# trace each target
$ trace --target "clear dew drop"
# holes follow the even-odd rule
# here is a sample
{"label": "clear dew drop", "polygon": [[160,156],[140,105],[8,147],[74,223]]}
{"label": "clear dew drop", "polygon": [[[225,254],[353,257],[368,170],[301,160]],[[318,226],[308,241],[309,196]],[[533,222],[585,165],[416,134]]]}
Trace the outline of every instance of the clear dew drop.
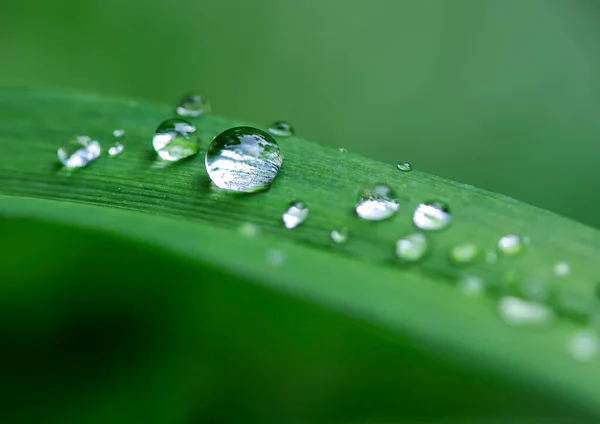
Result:
{"label": "clear dew drop", "polygon": [[195,94],[190,94],[183,97],[180,101],[176,109],[177,115],[184,117],[197,117],[209,112],[210,112],[211,108],[210,104],[203,96]]}
{"label": "clear dew drop", "polygon": [[498,243],[498,248],[499,252],[506,256],[515,256],[523,252],[525,247],[523,240],[518,236],[513,234],[501,237]]}
{"label": "clear dew drop", "polygon": [[291,124],[284,121],[277,121],[271,125],[268,129],[269,133],[275,136],[282,137],[290,137],[294,135],[295,131]]}
{"label": "clear dew drop", "polygon": [[114,130],[113,131],[113,135],[115,138],[119,138],[124,137],[125,133],[126,132],[122,129],[116,129]]}
{"label": "clear dew drop", "polygon": [[411,262],[416,262],[422,259],[427,252],[428,246],[427,240],[424,234],[420,233],[413,233],[397,240],[396,245],[396,253],[397,257],[404,261]]}
{"label": "clear dew drop", "polygon": [[498,311],[503,321],[509,325],[520,326],[537,326],[549,324],[554,319],[554,311],[548,306],[538,302],[528,301],[518,298],[510,296],[505,296],[500,299],[498,303]]}
{"label": "clear dew drop", "polygon": [[240,224],[239,230],[241,234],[247,237],[254,237],[260,235],[261,230],[259,226],[253,223],[247,222],[246,222],[241,225]]}
{"label": "clear dew drop", "polygon": [[297,227],[303,223],[307,219],[309,212],[308,208],[302,201],[296,201],[292,202],[282,216],[283,223],[287,229],[293,229]]}
{"label": "clear dew drop", "polygon": [[285,260],[285,254],[283,251],[276,249],[272,249],[267,252],[266,261],[268,265],[273,266],[279,266],[283,264]]}
{"label": "clear dew drop", "polygon": [[587,362],[596,358],[598,354],[599,342],[599,338],[597,332],[591,329],[584,329],[577,332],[568,340],[566,348],[569,355],[575,360],[581,362]]}
{"label": "clear dew drop", "polygon": [[124,145],[118,142],[114,142],[110,147],[108,151],[109,155],[112,156],[116,156],[121,154],[124,150]]}
{"label": "clear dew drop", "polygon": [[464,265],[469,264],[473,262],[478,258],[480,254],[480,250],[478,246],[474,243],[469,242],[457,245],[451,248],[450,253],[450,258],[452,262],[458,265]]}
{"label": "clear dew drop", "polygon": [[422,203],[416,208],[413,217],[414,224],[420,229],[428,231],[437,231],[445,229],[450,225],[452,218],[448,205],[439,201],[431,201]]}
{"label": "clear dew drop", "polygon": [[470,296],[477,295],[482,293],[484,289],[484,283],[483,279],[477,276],[473,275],[467,275],[459,278],[457,285],[458,289],[463,293]]}
{"label": "clear dew drop", "polygon": [[346,153],[349,151],[345,148],[342,147],[337,150],[342,153]]}
{"label": "clear dew drop", "polygon": [[412,166],[410,163],[406,162],[401,162],[403,163],[398,163],[397,166],[398,169],[403,172],[408,172],[412,171]]}
{"label": "clear dew drop", "polygon": [[67,168],[72,169],[84,167],[99,157],[101,152],[101,147],[98,141],[94,140],[87,136],[76,136],[60,146],[57,152],[58,158],[63,165]]}
{"label": "clear dew drop", "polygon": [[331,240],[337,244],[343,244],[347,242],[349,238],[349,231],[347,227],[341,227],[341,228],[331,231],[330,236]]}
{"label": "clear dew drop", "polygon": [[206,154],[205,163],[208,174],[213,183],[219,188],[232,191],[248,193],[266,189],[270,186],[276,177],[283,162],[283,156],[277,143],[271,135],[258,129],[250,127],[236,127],[227,130],[215,137],[211,143]]}
{"label": "clear dew drop", "polygon": [[571,272],[570,265],[564,261],[560,261],[555,264],[553,268],[553,271],[556,277],[565,277],[569,276]]}
{"label": "clear dew drop", "polygon": [[175,118],[167,120],[160,124],[155,133],[153,140],[153,147],[162,160],[173,162],[184,159],[198,153],[200,148],[200,141],[196,131],[196,127],[183,119]]}
{"label": "clear dew drop", "polygon": [[357,215],[361,218],[366,220],[377,221],[388,219],[395,215],[399,209],[399,204],[394,191],[388,186],[383,184],[379,184],[362,191],[359,195],[359,199],[355,209]]}

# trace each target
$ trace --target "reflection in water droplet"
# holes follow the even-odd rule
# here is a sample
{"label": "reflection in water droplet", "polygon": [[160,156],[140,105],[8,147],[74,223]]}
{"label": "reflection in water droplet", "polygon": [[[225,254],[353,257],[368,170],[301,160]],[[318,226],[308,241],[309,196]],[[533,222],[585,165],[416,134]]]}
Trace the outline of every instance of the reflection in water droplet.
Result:
{"label": "reflection in water droplet", "polygon": [[519,236],[515,235],[506,235],[501,238],[498,242],[498,249],[503,255],[508,256],[514,256],[522,253],[524,249],[524,245],[522,240]]}
{"label": "reflection in water droplet", "polygon": [[182,119],[175,118],[166,120],[160,124],[155,133],[153,140],[153,146],[161,159],[168,161],[178,161],[196,154],[199,152],[200,142],[196,132],[196,127],[190,123]]}
{"label": "reflection in water droplet", "polygon": [[258,236],[260,233],[260,227],[253,223],[247,222],[246,222],[241,225],[239,229],[241,233],[245,236],[250,237]]}
{"label": "reflection in water droplet", "polygon": [[333,241],[338,244],[342,244],[346,242],[348,240],[349,236],[349,232],[348,228],[344,227],[341,228],[336,230],[331,231],[330,236],[332,240]]}
{"label": "reflection in water droplet", "polygon": [[66,168],[71,169],[84,167],[99,157],[101,152],[101,147],[98,141],[94,140],[87,136],[78,136],[69,140],[58,149],[57,154],[60,161]]}
{"label": "reflection in water droplet", "polygon": [[342,147],[342,148],[337,149],[339,150],[339,152],[343,153],[347,153],[348,151],[347,149]]}
{"label": "reflection in water droplet", "polygon": [[427,252],[428,244],[427,240],[424,234],[420,233],[413,233],[397,240],[396,245],[396,253],[399,258],[405,261],[414,262],[421,260]]}
{"label": "reflection in water droplet", "polygon": [[215,137],[209,146],[205,161],[206,169],[211,180],[218,188],[231,191],[251,193],[268,188],[276,177],[283,162],[283,156],[277,143],[270,134],[252,127],[236,127],[227,130]]}
{"label": "reflection in water droplet", "polygon": [[568,263],[562,261],[555,264],[553,270],[554,270],[554,274],[559,277],[565,277],[569,275],[571,271]]}
{"label": "reflection in water droplet", "polygon": [[475,244],[470,242],[455,246],[451,249],[450,253],[450,257],[453,263],[460,265],[464,265],[468,264],[472,262],[479,256],[480,252],[479,247]]}
{"label": "reflection in water droplet", "polygon": [[179,104],[176,109],[176,113],[180,116],[185,117],[197,117],[206,113],[210,112],[211,108],[210,103],[205,99],[201,96],[196,94],[190,94],[185,96],[180,100]]}
{"label": "reflection in water droplet", "polygon": [[291,229],[295,228],[303,223],[307,219],[309,212],[308,208],[302,201],[296,201],[291,203],[286,212],[282,215],[282,219],[286,228]]}
{"label": "reflection in water droplet", "polygon": [[269,133],[275,136],[282,137],[292,137],[295,133],[294,129],[291,124],[283,121],[277,121],[271,125],[268,129]]}
{"label": "reflection in water droplet", "polygon": [[459,278],[457,285],[461,292],[467,295],[477,295],[483,292],[484,288],[484,284],[483,280],[479,277],[474,275],[467,275]]}
{"label": "reflection in water droplet", "polygon": [[532,326],[548,324],[554,319],[554,311],[549,307],[543,304],[508,296],[501,298],[498,303],[498,310],[503,321],[510,325],[521,326]]}
{"label": "reflection in water droplet", "polygon": [[266,260],[268,265],[275,266],[279,266],[284,263],[285,259],[285,254],[282,250],[272,249],[267,252],[267,256]]}
{"label": "reflection in water droplet", "polygon": [[407,162],[405,162],[397,164],[397,167],[400,171],[405,172],[409,172],[412,170],[412,166],[411,164]]}
{"label": "reflection in water droplet", "polygon": [[108,152],[110,156],[116,156],[122,153],[124,149],[124,145],[118,142],[116,142],[109,148]]}
{"label": "reflection in water droplet", "polygon": [[422,230],[433,231],[442,230],[448,227],[452,221],[452,217],[448,205],[439,201],[422,202],[416,209],[413,216],[413,221],[416,226]]}
{"label": "reflection in water droplet", "polygon": [[364,190],[359,195],[359,200],[356,206],[356,212],[359,217],[366,220],[378,221],[387,219],[396,214],[399,208],[399,204],[396,198],[396,193],[388,186],[383,184],[379,184]]}
{"label": "reflection in water droplet", "polygon": [[572,358],[581,362],[586,362],[597,358],[599,341],[598,335],[593,329],[585,329],[579,331],[572,336],[567,343],[567,351]]}

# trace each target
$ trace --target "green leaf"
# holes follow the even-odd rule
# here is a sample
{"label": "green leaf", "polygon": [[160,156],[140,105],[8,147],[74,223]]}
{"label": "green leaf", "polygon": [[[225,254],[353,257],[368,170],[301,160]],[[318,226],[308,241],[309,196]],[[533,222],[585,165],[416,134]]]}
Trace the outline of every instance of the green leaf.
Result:
{"label": "green leaf", "polygon": [[[202,138],[202,153],[192,159],[166,166],[157,160],[150,143],[155,127],[174,112],[170,106],[89,95],[0,90],[0,232],[4,249],[0,264],[0,334],[11,340],[4,363],[10,363],[0,394],[37,406],[20,410],[17,400],[9,411],[22,417],[69,422],[219,422],[374,422],[427,419],[433,422],[579,422],[600,417],[600,390],[594,378],[600,359],[581,364],[566,352],[568,338],[594,318],[598,305],[595,295],[600,233],[583,225],[505,197],[420,172],[401,173],[393,163],[385,164],[294,137],[279,140],[286,162],[269,191],[251,195],[234,195],[212,189],[202,162],[209,140],[224,129],[246,123],[211,115],[195,120]],[[394,254],[396,239],[415,231],[411,213],[420,202],[433,199],[449,203],[454,218],[449,230],[428,235],[432,249],[424,260],[412,266],[399,263]],[[501,321],[496,310],[500,296],[523,294],[521,283],[538,283],[553,290],[548,302],[557,315],[553,323],[536,328],[514,328]],[[126,130],[123,155],[102,157],[84,169],[66,173],[55,158],[58,145],[76,134],[88,134],[106,144],[115,128]],[[360,189],[381,181],[400,193],[400,212],[385,223],[359,220],[352,212]],[[524,253],[490,264],[481,258],[469,267],[453,265],[448,256],[452,246],[473,241],[485,252],[494,252],[499,238],[508,233],[532,238]],[[292,200],[303,200],[311,211],[306,223],[291,231],[284,228],[280,216]],[[456,288],[457,279],[466,275],[479,275],[486,283],[485,294],[469,297]],[[351,239],[338,246],[329,239],[331,230],[348,226]],[[553,265],[565,260],[573,270],[568,277],[556,278]],[[259,225],[262,234],[250,238],[239,230],[244,222]],[[267,261],[273,250],[284,256],[280,265]]]}

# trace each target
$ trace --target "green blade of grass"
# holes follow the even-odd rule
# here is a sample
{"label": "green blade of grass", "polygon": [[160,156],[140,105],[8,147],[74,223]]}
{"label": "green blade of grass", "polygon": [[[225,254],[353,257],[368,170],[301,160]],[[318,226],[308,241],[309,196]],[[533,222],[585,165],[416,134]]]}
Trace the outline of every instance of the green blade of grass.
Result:
{"label": "green blade of grass", "polygon": [[[348,329],[366,321],[371,335],[380,331],[402,343],[390,342],[389,349],[403,362],[408,354],[418,364],[404,365],[378,381],[382,388],[404,388],[384,392],[390,403],[365,397],[360,419],[425,416],[425,408],[409,408],[416,396],[406,396],[412,386],[421,394],[419,381],[402,381],[401,374],[414,366],[424,372],[418,378],[440,387],[431,388],[432,402],[440,410],[429,417],[470,419],[501,415],[543,417],[580,414],[600,415],[600,391],[590,375],[600,366],[599,362],[577,363],[565,351],[565,341],[595,315],[595,260],[599,258],[600,233],[575,222],[504,197],[419,172],[400,173],[393,164],[384,164],[297,138],[279,140],[286,161],[270,191],[252,195],[232,195],[212,189],[204,169],[202,155],[212,137],[228,127],[245,124],[211,115],[196,120],[203,142],[200,156],[163,167],[150,147],[154,128],[173,113],[169,106],[82,95],[5,90],[0,92],[0,194],[0,213],[6,218],[79,228],[92,234],[113,234],[167,257],[182,258],[216,277],[201,282],[208,287],[228,279],[233,300],[249,286],[262,287],[270,300],[291,306],[296,298],[304,303],[289,308],[321,317],[309,328],[318,335],[318,326],[339,316],[351,319],[342,325]],[[539,330],[509,327],[498,318],[495,306],[499,297],[515,289],[504,282],[508,273],[523,281],[540,281],[556,290],[550,302],[558,317],[554,323]],[[394,260],[395,240],[413,231],[412,212],[420,202],[434,199],[449,203],[454,221],[447,231],[430,235],[431,251],[421,263],[409,267]],[[126,130],[125,151],[120,157],[102,157],[86,168],[68,174],[59,168],[55,150],[65,140],[76,134],[86,134],[105,142],[116,127]],[[489,264],[482,260],[465,269],[449,262],[448,250],[457,243],[474,242],[485,251],[494,251],[498,239],[509,233],[532,238],[525,254]],[[373,223],[360,220],[352,213],[359,189],[382,181],[399,192],[400,212],[391,221]],[[292,200],[304,200],[311,212],[305,224],[292,231],[283,228],[281,214]],[[486,294],[468,298],[455,287],[459,276],[474,273],[487,281]],[[358,398],[366,378],[351,377],[350,369],[364,365],[359,354],[337,377],[345,376]],[[330,230],[348,226],[351,237],[345,245],[334,245],[329,239]],[[559,280],[551,269],[558,260],[570,264],[572,274]],[[261,227],[261,236],[247,237],[239,232],[239,226],[247,221]],[[285,256],[280,266],[268,265],[267,257],[275,248]],[[328,411],[329,417],[350,419],[341,406]],[[374,361],[364,368],[377,375],[386,376]],[[3,267],[5,280],[13,277],[8,256]],[[481,406],[472,410],[457,387]],[[254,332],[256,323],[238,323],[245,331]],[[463,388],[459,382],[468,375],[474,385]],[[180,286],[201,284],[186,276]],[[314,404],[308,403],[312,418],[320,417]],[[492,401],[500,395],[511,400],[505,405]],[[30,235],[30,243],[38,243],[43,233]],[[263,314],[277,321],[277,314],[267,308]],[[293,324],[272,323],[282,332]],[[450,408],[441,397],[446,396],[459,407]],[[262,354],[277,347],[264,342]],[[255,304],[241,305],[252,315]],[[355,401],[344,406],[350,411],[357,407]],[[172,270],[172,279],[179,280],[177,269]],[[307,383],[303,390],[314,390],[316,386]],[[381,363],[393,364],[393,355]],[[428,366],[435,377],[426,377]]]}

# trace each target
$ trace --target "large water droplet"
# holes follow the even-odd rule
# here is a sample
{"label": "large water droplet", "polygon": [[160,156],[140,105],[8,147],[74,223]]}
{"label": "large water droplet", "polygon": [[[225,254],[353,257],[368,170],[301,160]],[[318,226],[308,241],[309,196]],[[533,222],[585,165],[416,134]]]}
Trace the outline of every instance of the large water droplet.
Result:
{"label": "large water droplet", "polygon": [[413,223],[419,228],[423,230],[433,231],[442,230],[446,228],[450,225],[452,218],[448,205],[439,201],[422,202],[416,209],[413,216]]}
{"label": "large water droplet", "polygon": [[71,169],[84,167],[99,157],[101,152],[101,147],[98,141],[94,140],[87,136],[77,136],[68,141],[59,148],[57,153],[60,161],[65,167]]}
{"label": "large water droplet", "polygon": [[307,207],[304,203],[300,201],[295,201],[297,202],[292,202],[286,211],[282,216],[282,219],[286,228],[291,229],[295,228],[303,223],[307,219],[309,211]]}
{"label": "large water droplet", "polygon": [[283,156],[277,143],[271,135],[258,129],[249,127],[236,127],[227,130],[215,137],[209,146],[205,161],[207,171],[210,178],[215,185],[221,189],[242,192],[254,192],[268,188],[275,178],[283,162]]}
{"label": "large water droplet", "polygon": [[397,164],[397,168],[401,171],[404,172],[408,172],[412,171],[412,166],[410,163],[406,162],[402,162],[402,163]]}
{"label": "large water droplet", "polygon": [[467,295],[477,295],[483,292],[484,288],[484,283],[483,279],[477,276],[473,275],[467,275],[459,278],[457,285],[461,292]]}
{"label": "large water droplet", "polygon": [[452,247],[450,251],[450,258],[455,264],[460,265],[465,265],[473,262],[480,255],[480,251],[479,247],[475,244],[469,242]]}
{"label": "large water droplet", "polygon": [[342,244],[346,242],[348,240],[349,236],[349,231],[347,227],[341,227],[341,228],[331,231],[330,236],[333,242],[337,243],[338,244]]}
{"label": "large water droplet", "polygon": [[581,362],[586,362],[594,359],[597,357],[599,344],[599,338],[597,333],[591,329],[585,329],[579,331],[572,336],[567,343],[567,351],[572,358]]}
{"label": "large water droplet", "polygon": [[413,233],[397,240],[396,245],[396,253],[399,258],[405,261],[414,262],[421,260],[427,252],[428,244],[427,240],[424,234],[420,233]]}
{"label": "large water droplet", "polygon": [[183,119],[176,118],[169,119],[160,124],[155,133],[153,140],[153,146],[155,150],[162,159],[168,161],[177,161],[189,157],[198,153],[200,148],[200,140],[196,133],[196,127]]}
{"label": "large water droplet", "polygon": [[554,274],[558,277],[565,277],[569,275],[570,275],[571,270],[569,264],[565,262],[561,261],[561,262],[556,263],[553,268]]}
{"label": "large water droplet", "polygon": [[295,133],[294,129],[291,124],[283,121],[277,121],[271,125],[268,129],[269,133],[275,136],[284,137],[292,137]]}
{"label": "large water droplet", "polygon": [[377,221],[387,219],[393,216],[398,211],[399,207],[395,192],[388,186],[383,184],[379,184],[364,190],[359,195],[359,200],[356,206],[356,212],[359,217],[363,219]]}
{"label": "large water droplet", "polygon": [[211,108],[210,103],[205,99],[201,96],[196,94],[190,94],[183,97],[180,101],[176,109],[176,113],[180,116],[185,117],[197,117],[206,113],[210,112]]}
{"label": "large water droplet", "polygon": [[548,324],[554,317],[554,312],[549,306],[539,303],[525,300],[509,296],[501,298],[498,303],[498,310],[501,317],[507,324],[518,326],[532,326]]}
{"label": "large water droplet", "polygon": [[514,256],[519,254],[523,252],[524,248],[524,244],[522,240],[519,236],[515,235],[506,235],[501,238],[498,242],[498,249],[503,255],[508,256]]}

